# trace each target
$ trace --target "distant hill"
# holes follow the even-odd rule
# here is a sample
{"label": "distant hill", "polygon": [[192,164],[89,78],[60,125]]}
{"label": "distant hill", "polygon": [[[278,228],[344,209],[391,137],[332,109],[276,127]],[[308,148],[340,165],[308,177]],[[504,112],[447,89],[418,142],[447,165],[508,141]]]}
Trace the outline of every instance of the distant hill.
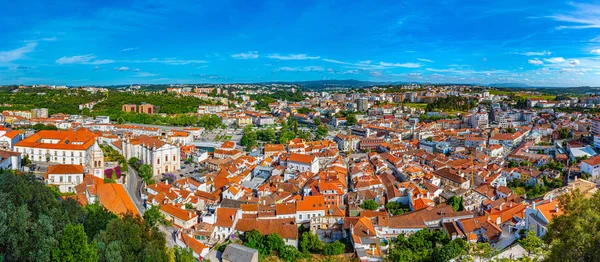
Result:
{"label": "distant hill", "polygon": [[303,88],[316,90],[320,89],[341,88],[354,88],[367,87],[375,85],[387,84],[383,82],[377,82],[363,81],[350,79],[348,80],[325,80],[305,81],[283,82],[270,82],[269,84],[273,83],[282,84],[295,84],[300,86]]}

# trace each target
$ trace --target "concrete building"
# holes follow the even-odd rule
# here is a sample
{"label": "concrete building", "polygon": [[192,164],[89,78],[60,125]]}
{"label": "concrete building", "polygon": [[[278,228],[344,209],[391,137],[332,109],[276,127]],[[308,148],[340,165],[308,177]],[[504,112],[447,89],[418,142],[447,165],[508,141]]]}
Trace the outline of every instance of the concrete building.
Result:
{"label": "concrete building", "polygon": [[122,111],[130,113],[134,113],[137,112],[137,105],[133,104],[126,104],[122,105]]}
{"label": "concrete building", "polygon": [[366,98],[360,98],[356,100],[357,108],[358,111],[367,111],[369,108],[368,99]]}
{"label": "concrete building", "polygon": [[143,103],[138,107],[138,113],[147,114],[153,114],[155,113],[154,108],[155,107],[151,104]]}

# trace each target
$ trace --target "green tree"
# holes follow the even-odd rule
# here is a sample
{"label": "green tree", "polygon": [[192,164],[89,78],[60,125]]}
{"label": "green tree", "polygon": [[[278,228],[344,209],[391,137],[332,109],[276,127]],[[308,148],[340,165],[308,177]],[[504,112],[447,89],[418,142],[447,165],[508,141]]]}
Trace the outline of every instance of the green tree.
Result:
{"label": "green tree", "polygon": [[534,231],[532,230],[528,230],[524,238],[520,239],[519,242],[521,245],[528,253],[530,255],[543,246],[543,243],[541,239],[537,237]]}
{"label": "green tree", "polygon": [[91,239],[92,239],[99,233],[106,228],[107,224],[112,220],[118,218],[115,214],[109,211],[103,206],[96,202],[96,203],[86,205],[84,208],[85,214],[84,222],[83,223],[86,235]]}
{"label": "green tree", "polygon": [[138,174],[143,180],[147,182],[151,179],[152,179],[153,174],[151,166],[147,164],[142,164],[139,168]]}
{"label": "green tree", "polygon": [[375,201],[371,199],[368,199],[364,201],[363,202],[360,206],[362,209],[369,210],[377,210],[379,206]]}
{"label": "green tree", "polygon": [[285,245],[279,252],[279,257],[284,261],[289,262],[293,262],[298,260],[301,256],[300,252],[295,248],[291,246]]}
{"label": "green tree", "polygon": [[189,248],[182,248],[175,246],[177,247],[173,248],[174,254],[175,262],[194,262],[198,260],[193,256],[193,251]]}
{"label": "green tree", "polygon": [[320,253],[323,248],[323,244],[320,240],[317,235],[310,232],[304,232],[301,237],[302,238],[300,244],[300,251],[305,252]]}
{"label": "green tree", "polygon": [[133,157],[128,160],[128,164],[132,166],[133,168],[138,169],[140,165],[140,161],[137,157]]}
{"label": "green tree", "polygon": [[52,260],[55,261],[75,262],[84,261],[97,261],[97,255],[95,247],[95,244],[88,244],[88,238],[82,225],[67,224],[64,230],[63,235],[59,243],[58,248],[54,249],[52,253]]}
{"label": "green tree", "polygon": [[263,239],[264,237],[258,230],[254,229],[253,230],[246,232],[244,235],[245,240],[244,241],[244,245],[251,248],[258,250],[261,254],[266,254],[266,250],[264,246],[264,243]]}
{"label": "green tree", "polygon": [[321,121],[319,117],[315,117],[314,121],[314,125],[316,126],[320,126],[321,125]]}
{"label": "green tree", "polygon": [[316,132],[318,140],[324,137],[328,134],[328,126],[325,124],[318,126]]}
{"label": "green tree", "polygon": [[392,215],[397,215],[402,214],[406,212],[410,211],[410,208],[407,206],[401,203],[395,202],[391,201],[393,202],[388,202],[385,207]]}
{"label": "green tree", "polygon": [[454,212],[461,211],[464,209],[463,205],[463,201],[464,201],[462,197],[452,196],[447,200],[446,204],[453,207]]}
{"label": "green tree", "polygon": [[559,199],[560,202],[559,209],[563,211],[563,215],[554,217],[548,226],[548,230],[544,237],[544,242],[549,245],[550,253],[545,257],[549,261],[600,261],[600,234],[600,213],[597,211],[600,206],[600,194],[596,193],[590,198],[585,198],[578,190],[567,194],[562,195]]}
{"label": "green tree", "polygon": [[329,256],[334,255],[338,255],[343,254],[345,249],[345,245],[339,241],[335,241],[330,243],[325,244],[323,250],[323,254]]}
{"label": "green tree", "polygon": [[357,119],[355,115],[353,114],[349,114],[346,118],[346,125],[348,126],[352,126],[356,124],[357,124]]}
{"label": "green tree", "polygon": [[153,204],[150,208],[145,211],[143,216],[145,221],[152,227],[164,221],[165,217],[164,216],[160,211],[159,207]]}
{"label": "green tree", "polygon": [[281,236],[280,236],[276,233],[270,233],[264,240],[265,244],[265,248],[268,250],[274,250],[279,252],[285,245],[285,242]]}

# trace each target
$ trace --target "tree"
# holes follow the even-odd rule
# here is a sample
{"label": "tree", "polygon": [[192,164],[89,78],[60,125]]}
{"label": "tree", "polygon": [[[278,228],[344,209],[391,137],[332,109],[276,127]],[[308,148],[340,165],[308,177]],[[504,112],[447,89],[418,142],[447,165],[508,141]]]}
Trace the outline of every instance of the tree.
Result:
{"label": "tree", "polygon": [[244,235],[245,240],[244,241],[244,245],[251,248],[258,250],[261,254],[264,254],[266,250],[264,247],[263,240],[263,236],[258,230],[254,229],[253,230],[246,232]]}
{"label": "tree", "polygon": [[578,191],[574,191],[570,193],[562,195],[559,199],[560,204],[559,209],[563,211],[563,215],[554,217],[548,226],[548,230],[544,237],[544,242],[549,245],[550,253],[545,257],[549,261],[600,261],[600,234],[600,216],[598,210],[600,203],[600,194],[596,193],[591,198],[586,198]]}
{"label": "tree", "polygon": [[26,155],[22,158],[21,162],[22,166],[25,166],[30,167],[32,163],[32,161],[30,160],[28,155]]}
{"label": "tree", "polygon": [[323,248],[323,244],[320,240],[317,235],[310,232],[304,232],[302,235],[302,239],[300,243],[300,251],[305,252],[320,253]]}
{"label": "tree", "polygon": [[388,211],[389,212],[393,215],[397,215],[402,214],[406,212],[410,211],[410,208],[407,206],[401,203],[395,202],[388,202],[385,206]]}
{"label": "tree", "polygon": [[451,241],[447,244],[441,247],[436,247],[432,254],[432,261],[437,261],[442,262],[449,261],[454,258],[464,253],[468,246],[467,242],[460,238]]}
{"label": "tree", "polygon": [[274,250],[279,252],[285,246],[285,242],[281,236],[280,236],[276,233],[270,233],[265,239],[265,248],[268,250]]}
{"label": "tree", "polygon": [[355,115],[353,114],[349,114],[346,118],[346,125],[348,126],[352,126],[356,124],[357,123],[357,119]]}
{"label": "tree", "polygon": [[107,224],[112,220],[118,218],[115,214],[109,211],[103,206],[97,202],[95,203],[86,205],[84,208],[85,214],[84,222],[83,223],[85,230],[86,235],[91,239],[95,238],[96,235],[106,228]]}
{"label": "tree", "polygon": [[319,117],[316,117],[314,120],[314,125],[319,126],[321,125],[321,121]]}
{"label": "tree", "polygon": [[447,200],[446,204],[453,207],[454,212],[461,211],[464,209],[463,205],[463,201],[464,201],[462,197],[452,196]]}
{"label": "tree", "polygon": [[543,243],[541,239],[537,237],[534,231],[533,230],[529,230],[526,234],[525,238],[520,239],[519,242],[521,245],[528,253],[530,255],[543,246]]}
{"label": "tree", "polygon": [[336,240],[336,241],[329,243],[325,244],[323,250],[323,254],[329,256],[334,255],[338,255],[343,254],[345,249],[345,245],[339,241]]}
{"label": "tree", "polygon": [[363,202],[360,206],[362,209],[369,210],[377,210],[379,206],[374,200],[368,199],[364,201]]}
{"label": "tree", "polygon": [[132,166],[133,168],[138,169],[141,164],[141,162],[137,157],[133,157],[128,160],[128,164]]}
{"label": "tree", "polygon": [[153,174],[151,166],[147,164],[144,164],[139,167],[138,175],[143,179],[143,180],[147,182],[152,178]]}
{"label": "tree", "polygon": [[94,242],[93,244],[88,244],[88,238],[82,225],[67,224],[64,230],[63,235],[57,248],[53,250],[52,255],[53,261],[77,262],[80,261],[97,261],[97,255]]}
{"label": "tree", "polygon": [[194,262],[198,260],[193,256],[193,251],[189,248],[181,248],[177,246],[173,248],[174,254],[175,262]]}
{"label": "tree", "polygon": [[162,181],[166,181],[170,184],[173,184],[176,180],[177,178],[175,174],[171,173],[164,173],[162,176]]}
{"label": "tree", "polygon": [[149,209],[145,211],[143,216],[145,221],[151,226],[154,226],[161,222],[163,222],[165,218],[163,214],[160,211],[159,207],[155,205],[152,205]]}
{"label": "tree", "polygon": [[293,262],[298,260],[301,256],[300,252],[295,248],[291,246],[285,245],[279,252],[279,257],[284,261],[289,262]]}
{"label": "tree", "polygon": [[323,124],[318,126],[316,131],[317,137],[317,138],[321,138],[325,137],[328,133],[328,128],[326,124]]}

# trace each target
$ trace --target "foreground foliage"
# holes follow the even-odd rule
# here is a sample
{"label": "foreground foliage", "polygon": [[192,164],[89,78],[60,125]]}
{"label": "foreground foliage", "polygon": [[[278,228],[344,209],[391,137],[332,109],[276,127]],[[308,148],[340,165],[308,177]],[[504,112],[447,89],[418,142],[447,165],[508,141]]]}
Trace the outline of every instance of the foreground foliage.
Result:
{"label": "foreground foliage", "polygon": [[9,172],[5,172],[0,175],[0,261],[184,261],[182,255],[182,260],[175,260],[174,253],[167,248],[164,234],[141,219],[132,215],[116,216],[98,204],[93,204],[82,207],[73,199],[62,199],[57,197],[50,188],[37,181],[33,175],[16,175]]}

